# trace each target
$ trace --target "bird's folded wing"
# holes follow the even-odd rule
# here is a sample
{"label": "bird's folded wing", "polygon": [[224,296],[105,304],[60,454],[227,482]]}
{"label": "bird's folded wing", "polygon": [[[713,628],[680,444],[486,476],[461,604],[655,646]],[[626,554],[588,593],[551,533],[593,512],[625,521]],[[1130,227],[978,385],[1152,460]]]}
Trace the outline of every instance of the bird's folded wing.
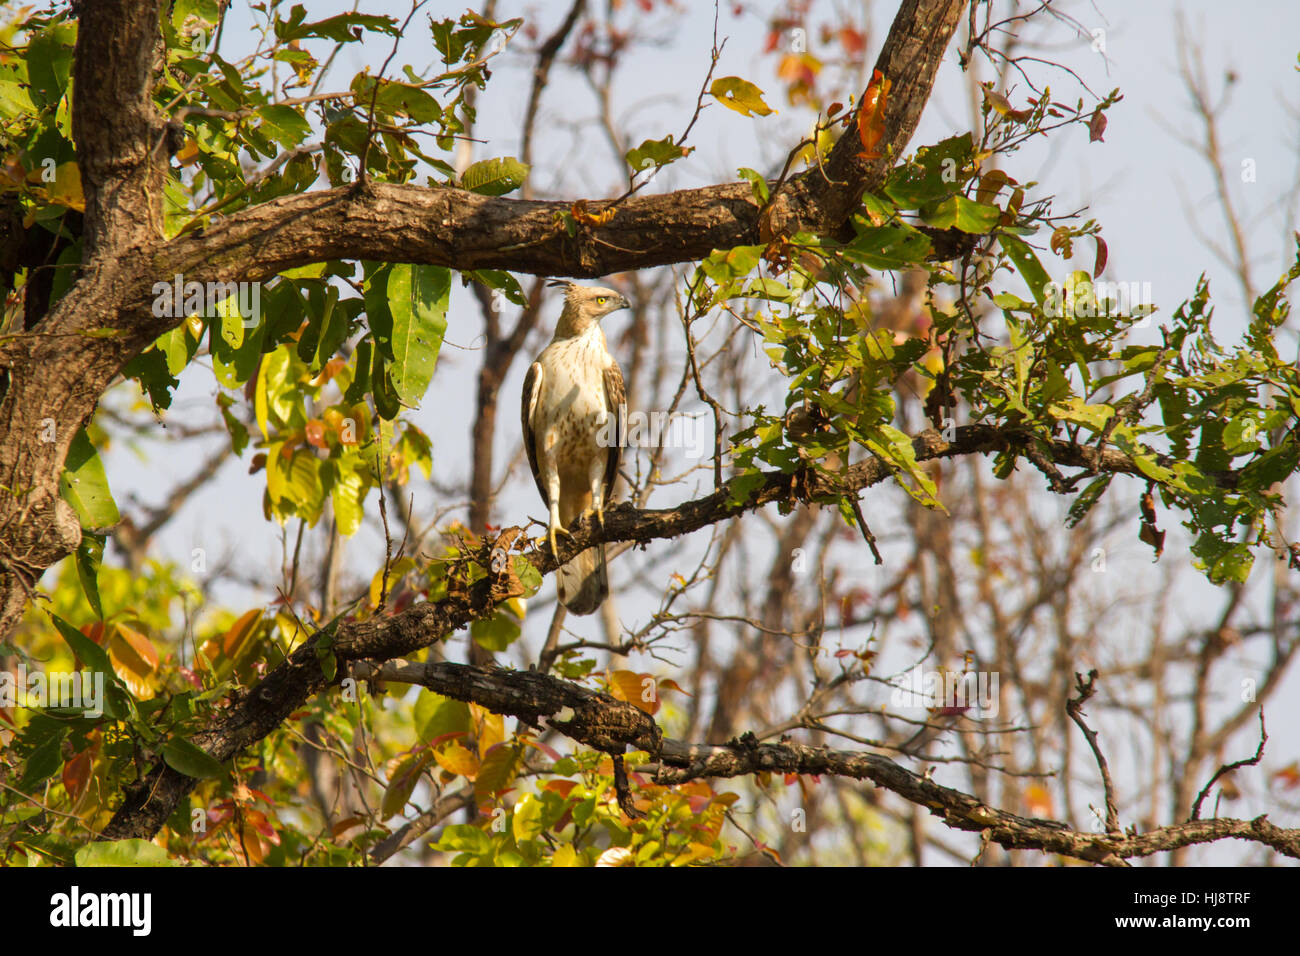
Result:
{"label": "bird's folded wing", "polygon": [[620,457],[625,438],[623,431],[624,418],[621,410],[626,402],[624,379],[619,365],[611,356],[603,376],[606,407],[613,419],[609,431],[611,443],[608,453],[604,484],[604,503],[609,504],[617,480]]}
{"label": "bird's folded wing", "polygon": [[524,446],[532,473],[544,503],[550,506],[547,490],[540,476],[538,464],[536,444],[535,417],[540,395],[544,374],[541,364],[535,361],[529,368],[522,389],[522,431]]}

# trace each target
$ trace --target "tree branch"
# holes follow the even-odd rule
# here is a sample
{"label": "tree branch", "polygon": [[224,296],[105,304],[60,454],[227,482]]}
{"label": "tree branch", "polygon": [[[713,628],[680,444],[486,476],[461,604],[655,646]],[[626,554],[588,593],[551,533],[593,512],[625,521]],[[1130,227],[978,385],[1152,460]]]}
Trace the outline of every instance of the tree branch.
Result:
{"label": "tree branch", "polygon": [[418,684],[444,696],[476,703],[540,728],[543,721],[579,743],[620,756],[628,746],[649,752],[653,763],[641,771],[653,773],[655,784],[670,785],[701,778],[733,777],[765,772],[841,776],[870,781],[941,817],[950,828],[975,832],[1006,848],[1052,852],[1105,865],[1124,866],[1126,859],[1227,838],[1257,841],[1291,857],[1300,858],[1300,831],[1276,827],[1262,816],[1250,821],[1225,819],[1174,824],[1143,834],[1094,834],[1078,832],[1058,821],[1024,817],[989,807],[967,793],[939,785],[878,754],[834,750],[792,743],[762,744],[748,734],[723,746],[695,745],[664,738],[653,718],[631,704],[556,678],[532,672],[492,670],[448,662],[413,664],[395,661],[365,672],[386,681]]}
{"label": "tree branch", "polygon": [[[477,553],[452,564],[448,571],[449,594],[436,602],[417,603],[392,616],[346,621],[315,634],[252,690],[234,695],[227,711],[212,729],[196,734],[191,741],[222,763],[271,732],[312,696],[330,685],[321,668],[320,657],[332,654],[340,662],[393,659],[420,650],[493,613],[499,603],[525,592],[509,561],[467,588],[457,584],[469,561],[491,570],[491,554],[500,542],[527,541],[517,528],[506,528],[497,538],[483,542]],[[771,472],[747,495],[738,492],[738,479],[733,479],[716,492],[669,509],[640,510],[626,503],[606,510],[603,533],[591,517],[573,525],[557,559],[549,550],[528,552],[527,558],[544,575],[583,550],[603,541],[647,541],[676,537],[779,501],[796,500],[790,474]],[[102,838],[152,837],[196,782],[158,760],[145,778],[126,788],[126,799],[102,834]],[[952,443],[935,430],[926,431],[912,441],[918,461],[1003,450],[1026,439],[1014,430],[977,425],[959,427]],[[874,457],[848,467],[838,476],[811,475],[800,493],[812,498],[854,493],[890,477],[889,467]],[[1137,474],[1137,465],[1122,453],[1057,441],[1043,444],[1058,464]],[[479,702],[490,708],[510,702],[488,696]],[[482,693],[498,692],[495,684]],[[639,733],[652,734],[648,724]],[[610,745],[620,737],[605,738]]]}

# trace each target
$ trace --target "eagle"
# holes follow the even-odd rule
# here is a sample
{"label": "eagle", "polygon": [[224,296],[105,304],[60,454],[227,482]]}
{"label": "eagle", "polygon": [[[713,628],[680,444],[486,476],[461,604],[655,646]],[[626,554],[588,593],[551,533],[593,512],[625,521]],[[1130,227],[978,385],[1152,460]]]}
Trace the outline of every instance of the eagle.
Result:
{"label": "eagle", "polygon": [[[553,554],[557,554],[557,535],[571,537],[566,529],[577,519],[592,512],[603,530],[604,512],[616,484],[626,418],[624,381],[620,367],[609,351],[599,320],[612,312],[631,307],[629,301],[615,290],[554,281],[565,288],[564,305],[551,342],[530,366],[522,389],[522,431],[526,454],[538,489],[548,509],[548,539]],[[557,570],[558,600],[573,614],[593,614],[609,594],[604,545],[587,549]]]}

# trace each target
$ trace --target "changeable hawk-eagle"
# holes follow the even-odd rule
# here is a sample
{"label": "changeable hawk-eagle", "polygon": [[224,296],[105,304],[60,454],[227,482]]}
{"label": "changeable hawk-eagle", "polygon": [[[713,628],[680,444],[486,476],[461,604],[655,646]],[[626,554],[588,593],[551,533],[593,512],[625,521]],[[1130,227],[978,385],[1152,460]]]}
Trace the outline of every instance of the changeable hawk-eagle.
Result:
{"label": "changeable hawk-eagle", "polygon": [[[539,491],[548,508],[548,537],[553,553],[557,553],[556,540],[576,518],[593,511],[603,528],[603,510],[613,493],[623,441],[622,426],[626,419],[620,408],[626,400],[621,369],[609,352],[599,320],[609,313],[631,306],[626,298],[610,289],[565,283],[565,303],[552,340],[530,367],[523,386],[522,417],[524,446]],[[604,544],[585,550],[557,570],[558,599],[574,614],[592,614],[609,594]]]}

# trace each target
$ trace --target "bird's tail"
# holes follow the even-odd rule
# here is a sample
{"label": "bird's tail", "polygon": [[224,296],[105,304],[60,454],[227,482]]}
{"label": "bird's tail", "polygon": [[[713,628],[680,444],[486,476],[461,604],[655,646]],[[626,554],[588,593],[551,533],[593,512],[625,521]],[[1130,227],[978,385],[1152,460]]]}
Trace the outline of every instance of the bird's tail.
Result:
{"label": "bird's tail", "polygon": [[589,615],[598,609],[608,595],[609,589],[604,545],[600,544],[581,552],[572,560],[557,569],[557,586],[559,601],[572,613],[578,615]]}

